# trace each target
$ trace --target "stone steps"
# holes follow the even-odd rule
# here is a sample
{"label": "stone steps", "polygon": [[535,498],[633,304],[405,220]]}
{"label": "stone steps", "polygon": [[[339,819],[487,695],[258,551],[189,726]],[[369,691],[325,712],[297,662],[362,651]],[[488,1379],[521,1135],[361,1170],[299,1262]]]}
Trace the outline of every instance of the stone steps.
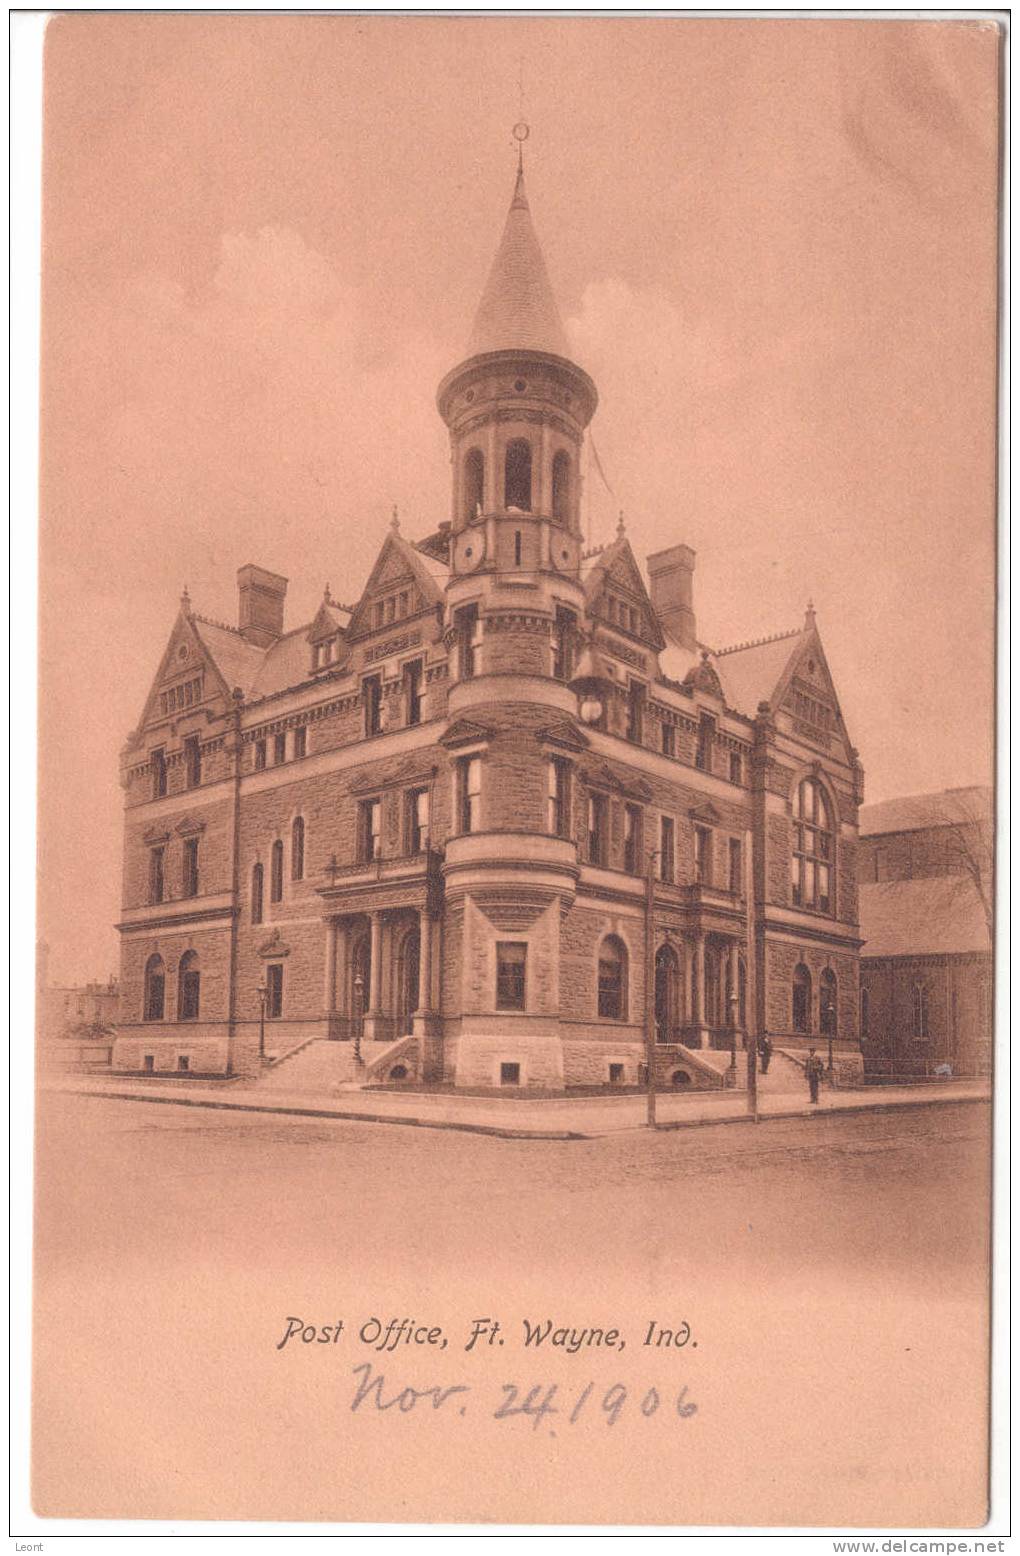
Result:
{"label": "stone steps", "polygon": [[303,1046],[292,1055],[286,1057],[262,1075],[259,1081],[260,1089],[270,1091],[328,1093],[340,1085],[357,1079],[363,1069],[356,1061],[353,1043],[319,1039]]}

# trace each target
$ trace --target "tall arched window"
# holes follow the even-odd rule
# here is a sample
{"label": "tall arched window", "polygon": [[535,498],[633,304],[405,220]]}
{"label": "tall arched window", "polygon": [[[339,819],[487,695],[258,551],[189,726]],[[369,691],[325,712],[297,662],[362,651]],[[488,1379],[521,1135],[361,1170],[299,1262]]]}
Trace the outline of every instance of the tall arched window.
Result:
{"label": "tall arched window", "polygon": [[262,863],[256,863],[252,869],[251,890],[251,924],[259,924],[263,923],[264,901],[264,871]]}
{"label": "tall arched window", "polygon": [[794,1031],[806,1035],[811,1032],[811,1019],[812,987],[810,974],[806,966],[799,964],[794,970],[792,990],[792,1014]]}
{"label": "tall arched window", "polygon": [[276,903],[282,900],[283,892],[284,846],[282,840],[277,839],[272,845],[270,867],[270,901]]}
{"label": "tall arched window", "polygon": [[913,995],[913,1036],[915,1040],[926,1040],[929,1035],[929,993],[928,986],[923,983],[919,983],[914,986]]}
{"label": "tall arched window", "polygon": [[794,905],[812,908],[828,913],[832,911],[832,872],[834,856],[834,844],[831,808],[825,791],[818,779],[806,778],[798,784],[794,802],[793,847],[791,859],[791,876],[792,898]]}
{"label": "tall arched window", "polygon": [[180,962],[178,977],[178,1020],[184,1021],[198,1019],[200,1002],[200,975],[198,954],[193,950],[185,953]]}
{"label": "tall arched window", "polygon": [[561,522],[568,523],[570,510],[570,484],[571,468],[569,455],[563,449],[555,454],[552,464],[552,505],[553,517]]}
{"label": "tall arched window", "polygon": [[530,443],[525,439],[514,439],[507,445],[505,457],[505,506],[530,512],[532,505],[532,456]]}
{"label": "tall arched window", "polygon": [[305,823],[302,817],[296,817],[292,823],[291,844],[291,879],[299,882],[304,876]]}
{"label": "tall arched window", "polygon": [[832,969],[825,969],[820,976],[819,999],[820,1032],[823,1037],[836,1037],[838,1021],[837,1008],[837,979]]}
{"label": "tall arched window", "polygon": [[598,965],[598,1016],[607,1019],[625,1020],[627,1013],[627,971],[628,961],[626,947],[618,937],[610,935],[605,938],[600,947]]}
{"label": "tall arched window", "polygon": [[144,978],[144,1020],[149,1021],[160,1021],[164,1020],[165,996],[165,970],[162,958],[157,954],[150,957],[146,963]]}
{"label": "tall arched window", "polygon": [[475,517],[484,504],[484,456],[478,448],[472,448],[465,456],[463,467],[463,516],[467,522]]}

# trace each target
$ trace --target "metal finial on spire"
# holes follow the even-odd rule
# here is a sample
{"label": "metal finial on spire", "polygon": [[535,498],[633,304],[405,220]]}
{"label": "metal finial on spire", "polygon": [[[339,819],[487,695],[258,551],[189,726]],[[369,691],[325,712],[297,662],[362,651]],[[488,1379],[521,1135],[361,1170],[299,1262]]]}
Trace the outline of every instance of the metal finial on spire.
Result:
{"label": "metal finial on spire", "polygon": [[391,529],[395,532],[399,532],[400,524],[398,510],[398,506],[394,503],[392,508],[391,525]]}
{"label": "metal finial on spire", "polygon": [[190,614],[191,608],[191,602],[187,584],[185,582],[180,599],[181,610],[186,614]]}
{"label": "metal finial on spire", "polygon": [[809,599],[806,609],[805,616],[805,627],[813,626],[815,621],[816,614],[813,599]]}
{"label": "metal finial on spire", "polygon": [[324,604],[331,604],[332,602],[329,582],[326,582],[324,587],[323,600]]}
{"label": "metal finial on spire", "polygon": [[519,61],[518,86],[519,115],[518,120],[513,127],[512,134],[518,145],[518,175],[523,174],[523,144],[530,134],[530,128],[525,118],[524,107],[524,60],[522,55]]}
{"label": "metal finial on spire", "polygon": [[617,536],[622,538],[625,533],[625,519],[623,509],[619,510],[617,529]]}

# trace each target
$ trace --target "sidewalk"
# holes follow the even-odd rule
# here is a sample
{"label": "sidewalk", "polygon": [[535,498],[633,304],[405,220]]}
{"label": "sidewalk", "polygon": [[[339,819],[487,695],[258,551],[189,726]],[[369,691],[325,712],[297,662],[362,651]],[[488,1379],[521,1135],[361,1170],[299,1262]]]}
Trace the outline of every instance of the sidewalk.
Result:
{"label": "sidewalk", "polygon": [[[519,1098],[460,1097],[446,1093],[360,1093],[350,1091],[329,1095],[262,1090],[257,1083],[151,1083],[111,1077],[56,1077],[42,1082],[45,1090],[59,1093],[251,1113],[263,1113],[460,1130],[509,1138],[564,1140],[593,1138],[645,1128],[646,1100],[644,1096],[527,1099]],[[988,1081],[946,1081],[938,1083],[841,1091],[823,1090],[817,1106],[795,1093],[762,1094],[758,1115],[762,1122],[780,1118],[815,1118],[836,1113],[854,1113],[991,1100]],[[657,1123],[662,1130],[749,1121],[747,1092],[664,1093],[657,1097]]]}

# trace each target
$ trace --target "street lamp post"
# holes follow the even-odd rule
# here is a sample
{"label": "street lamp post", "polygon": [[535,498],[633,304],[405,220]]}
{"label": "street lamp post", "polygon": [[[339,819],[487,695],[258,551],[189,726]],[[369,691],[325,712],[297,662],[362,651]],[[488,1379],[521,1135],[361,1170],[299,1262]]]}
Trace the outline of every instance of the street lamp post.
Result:
{"label": "street lamp post", "polygon": [[730,1000],[730,1019],[731,1043],[730,1070],[735,1072],[737,1064],[737,1033],[739,1013],[739,966],[737,970],[736,980],[731,989]]}
{"label": "street lamp post", "polygon": [[355,974],[353,982],[355,1001],[355,1017],[354,1050],[355,1060],[360,1063],[361,1051],[362,1027],[363,1013],[364,979],[360,971]]}
{"label": "street lamp post", "polygon": [[657,850],[649,849],[647,855],[645,913],[645,1030],[647,1101],[647,1125],[652,1128],[656,1128],[656,1081],[655,1077],[656,1059],[654,994],[655,976],[654,911],[654,865],[658,854]]}
{"label": "street lamp post", "polygon": [[259,1053],[260,1065],[265,1063],[265,1026],[267,987],[264,983],[258,986],[257,991],[259,999],[260,1012],[259,1023]]}

